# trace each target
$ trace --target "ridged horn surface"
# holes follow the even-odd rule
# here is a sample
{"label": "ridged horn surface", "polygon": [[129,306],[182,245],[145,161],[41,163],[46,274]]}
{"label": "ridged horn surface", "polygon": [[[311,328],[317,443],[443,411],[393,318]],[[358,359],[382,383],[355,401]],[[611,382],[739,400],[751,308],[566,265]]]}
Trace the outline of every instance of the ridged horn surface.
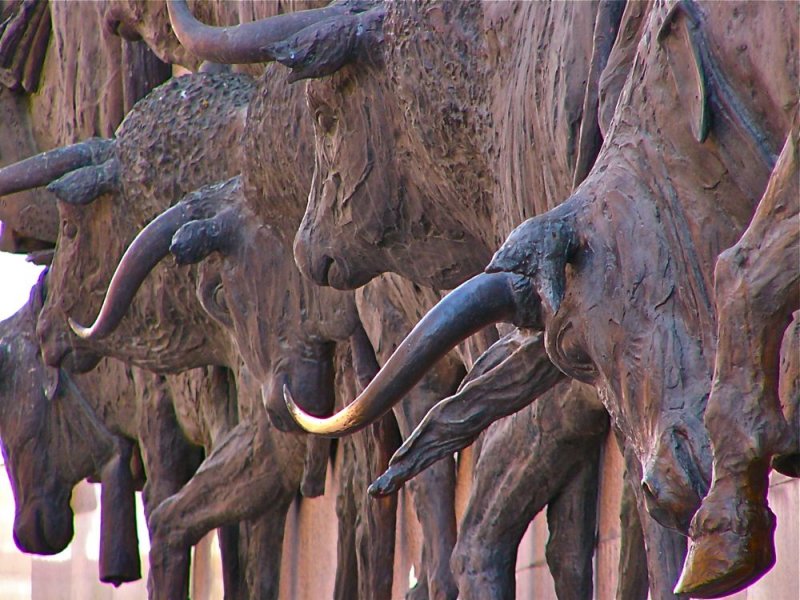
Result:
{"label": "ridged horn surface", "polygon": [[147,276],[168,252],[172,237],[181,226],[194,218],[183,204],[177,204],[160,215],[144,228],[133,241],[124,254],[114,273],[100,311],[94,323],[88,327],[84,327],[69,319],[70,326],[77,335],[85,339],[100,339],[107,336],[115,330],[126,313],[133,298]]}
{"label": "ridged horn surface", "polygon": [[182,45],[198,58],[224,64],[242,64],[275,61],[272,45],[320,21],[349,12],[361,12],[361,7],[364,2],[336,2],[326,7],[278,15],[267,19],[225,27],[215,27],[204,24],[194,18],[185,0],[170,0],[167,5],[173,30]]}

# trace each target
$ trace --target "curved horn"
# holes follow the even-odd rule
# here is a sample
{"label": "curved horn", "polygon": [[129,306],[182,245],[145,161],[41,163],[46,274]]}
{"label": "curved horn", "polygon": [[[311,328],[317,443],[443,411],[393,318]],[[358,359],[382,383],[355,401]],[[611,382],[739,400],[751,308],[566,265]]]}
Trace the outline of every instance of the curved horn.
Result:
{"label": "curved horn", "polygon": [[83,142],[59,148],[45,152],[0,169],[0,196],[46,185],[75,169],[104,162],[110,158],[114,140],[99,138],[92,138]]}
{"label": "curved horn", "polygon": [[435,404],[390,460],[388,469],[368,488],[369,494],[378,497],[396,492],[401,485],[435,462],[471,444],[490,424],[527,406],[566,377],[550,360],[544,346],[543,333],[523,333],[518,329],[494,344],[477,360],[456,394]]}
{"label": "curved horn", "polygon": [[241,181],[239,177],[235,177],[225,182],[206,186],[188,194],[178,203],[161,214],[152,221],[137,235],[124,254],[113,276],[99,314],[92,326],[84,327],[69,319],[70,326],[77,335],[85,339],[99,339],[105,337],[114,331],[125,314],[135,294],[149,273],[168,254],[173,237],[178,230],[189,222],[207,218],[217,213],[222,205],[241,189]]}
{"label": "curved horn", "polygon": [[359,397],[341,411],[328,418],[318,418],[305,413],[295,404],[288,389],[284,387],[284,395],[288,410],[297,423],[308,432],[326,436],[337,437],[357,431],[381,417],[417,383],[434,362],[443,356],[461,341],[488,325],[503,321],[510,321],[529,326],[538,320],[538,304],[526,277],[507,273],[477,275],[454,290],[441,301],[418,323]]}
{"label": "curved horn", "polygon": [[133,241],[124,254],[113,276],[100,311],[93,325],[85,327],[78,324],[70,318],[69,325],[78,336],[87,339],[100,339],[112,333],[124,316],[135,294],[149,273],[167,255],[173,234],[183,225],[193,219],[183,204],[177,204],[160,215],[143,229]]}
{"label": "curved horn", "polygon": [[194,18],[185,0],[170,0],[168,4],[169,18],[176,36],[183,46],[199,58],[219,63],[240,64],[263,62],[275,60],[272,45],[320,21],[350,12],[362,12],[365,2],[361,1],[333,3],[327,7],[283,14],[258,21],[226,27],[216,27],[205,25]]}
{"label": "curved horn", "polygon": [[69,325],[78,336],[87,339],[98,339],[106,337],[115,330],[127,311],[133,298],[145,279],[155,267],[169,252],[169,246],[173,236],[183,225],[196,218],[184,204],[177,204],[158,216],[137,235],[122,257],[108,287],[105,299],[95,322],[89,327],[83,327],[70,318]]}

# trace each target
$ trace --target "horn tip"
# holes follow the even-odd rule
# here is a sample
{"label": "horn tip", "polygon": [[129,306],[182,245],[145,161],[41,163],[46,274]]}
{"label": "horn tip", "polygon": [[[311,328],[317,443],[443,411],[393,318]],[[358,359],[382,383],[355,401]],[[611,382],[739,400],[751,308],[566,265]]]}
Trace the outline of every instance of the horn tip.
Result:
{"label": "horn tip", "polygon": [[288,387],[285,383],[283,386],[283,398],[288,411],[293,420],[305,430],[308,431],[304,423],[304,413],[297,405]]}
{"label": "horn tip", "polygon": [[300,428],[308,433],[325,437],[339,437],[337,428],[331,428],[329,424],[325,423],[325,419],[318,418],[305,412],[302,408],[297,405],[287,385],[283,384],[283,390],[284,402],[291,417]]}
{"label": "horn tip", "polygon": [[91,327],[85,327],[81,325],[74,320],[70,316],[68,319],[68,323],[73,332],[79,337],[83,339],[90,339],[97,336],[94,335],[94,328],[90,326]]}

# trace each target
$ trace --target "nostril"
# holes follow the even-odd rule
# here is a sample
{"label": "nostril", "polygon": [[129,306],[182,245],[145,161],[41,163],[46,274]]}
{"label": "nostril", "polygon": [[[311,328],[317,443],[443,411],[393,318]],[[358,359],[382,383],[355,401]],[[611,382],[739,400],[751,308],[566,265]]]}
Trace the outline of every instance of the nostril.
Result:
{"label": "nostril", "polygon": [[653,505],[657,504],[658,498],[657,491],[651,482],[644,478],[641,483],[642,490],[644,494],[646,502]]}
{"label": "nostril", "polygon": [[321,257],[319,269],[317,274],[316,283],[323,285],[329,285],[329,276],[330,270],[334,262],[334,259],[328,255],[324,255]]}

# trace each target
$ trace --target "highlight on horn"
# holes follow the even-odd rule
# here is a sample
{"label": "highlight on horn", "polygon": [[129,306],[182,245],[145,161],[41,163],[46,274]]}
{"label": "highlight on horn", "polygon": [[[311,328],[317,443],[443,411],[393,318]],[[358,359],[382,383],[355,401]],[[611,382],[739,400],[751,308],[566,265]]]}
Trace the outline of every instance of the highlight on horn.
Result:
{"label": "highlight on horn", "polygon": [[296,404],[289,389],[284,387],[284,397],[289,413],[304,430],[319,435],[338,437],[357,431],[377,420],[387,412],[421,379],[431,366],[459,343],[484,327],[499,322],[511,322],[520,326],[530,326],[538,322],[538,310],[527,307],[539,304],[530,302],[531,286],[527,277],[503,272],[491,274],[479,274],[452,291],[443,299],[416,325],[360,396],[342,410],[328,418],[319,418],[306,413]]}

